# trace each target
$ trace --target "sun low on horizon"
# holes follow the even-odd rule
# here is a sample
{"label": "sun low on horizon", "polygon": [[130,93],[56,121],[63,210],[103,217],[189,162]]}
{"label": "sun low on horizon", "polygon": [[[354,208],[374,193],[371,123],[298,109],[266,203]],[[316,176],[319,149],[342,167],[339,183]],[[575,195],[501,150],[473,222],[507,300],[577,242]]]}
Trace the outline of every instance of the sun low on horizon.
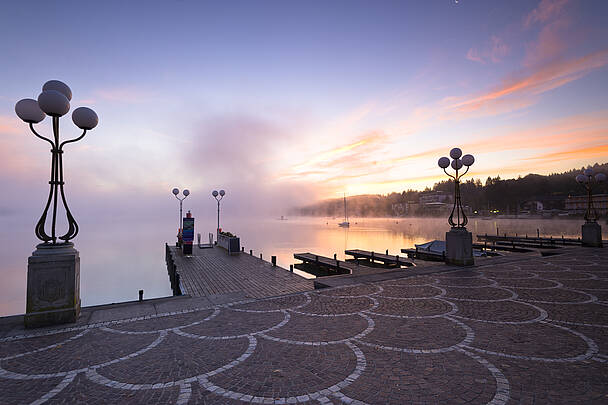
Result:
{"label": "sun low on horizon", "polygon": [[[17,100],[37,97],[47,79],[65,81],[73,91],[72,107],[92,107],[99,115],[99,126],[65,154],[71,193],[87,196],[98,205],[121,204],[131,193],[156,198],[176,186],[204,192],[223,186],[235,200],[257,207],[302,205],[318,199],[361,194],[381,194],[428,187],[445,178],[436,161],[456,146],[476,157],[468,178],[511,178],[530,173],[547,174],[608,161],[608,3],[599,0],[580,2],[571,0],[493,1],[371,2],[347,1],[323,2],[105,2],[96,4],[94,12],[79,2],[12,2],[5,5],[0,21],[2,58],[0,69],[0,184],[13,192],[0,202],[0,215],[9,215],[20,207],[19,195],[38,200],[48,171],[48,147],[33,136],[13,112]],[[48,122],[37,125],[41,133],[51,131]],[[61,124],[70,135],[77,132],[67,124]]]}

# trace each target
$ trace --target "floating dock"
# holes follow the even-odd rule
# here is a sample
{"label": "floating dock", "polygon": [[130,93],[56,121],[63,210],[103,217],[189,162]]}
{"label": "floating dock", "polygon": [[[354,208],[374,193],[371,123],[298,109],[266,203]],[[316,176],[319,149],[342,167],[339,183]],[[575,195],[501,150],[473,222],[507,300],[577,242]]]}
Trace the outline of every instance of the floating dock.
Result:
{"label": "floating dock", "polygon": [[408,266],[406,267],[414,266],[414,263],[410,262],[403,257],[399,257],[399,255],[392,255],[380,253],[376,252],[357,249],[350,250],[345,250],[345,254],[354,257],[357,261],[363,259],[371,263],[380,262],[387,267],[395,267]]}
{"label": "floating dock", "polygon": [[194,246],[192,256],[184,256],[178,247],[166,245],[166,261],[172,288],[175,295],[189,295],[195,297],[203,297],[223,295],[230,295],[236,298],[262,298],[313,290],[314,282],[290,271],[280,267],[244,252],[229,255],[226,250],[216,246],[203,249]]}

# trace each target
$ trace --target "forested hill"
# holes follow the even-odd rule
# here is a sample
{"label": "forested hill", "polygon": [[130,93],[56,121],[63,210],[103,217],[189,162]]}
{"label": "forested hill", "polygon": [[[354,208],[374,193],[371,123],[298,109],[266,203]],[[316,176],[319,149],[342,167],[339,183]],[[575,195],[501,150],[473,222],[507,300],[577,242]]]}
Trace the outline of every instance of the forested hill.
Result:
{"label": "forested hill", "polygon": [[[480,179],[471,179],[461,184],[461,189],[463,204],[469,206],[474,210],[480,210],[496,209],[502,212],[514,212],[527,201],[536,200],[563,200],[569,195],[580,195],[585,194],[584,188],[575,181],[575,176],[582,172],[583,168],[577,168],[566,172],[547,175],[529,174],[524,177],[503,180],[498,176],[494,178],[488,177],[483,184]],[[434,184],[432,188],[428,188],[423,191],[411,190],[400,192],[395,192],[385,195],[357,195],[348,197],[348,208],[349,216],[394,216],[393,204],[415,203],[419,201],[420,196],[438,191],[443,191],[449,194],[453,193],[454,186],[453,181],[448,180]],[[293,209],[291,215],[331,216],[343,217],[343,198],[326,200],[306,206]],[[594,171],[608,174],[608,163],[596,164],[592,166]],[[608,184],[604,183],[594,188],[594,194],[608,194]]]}

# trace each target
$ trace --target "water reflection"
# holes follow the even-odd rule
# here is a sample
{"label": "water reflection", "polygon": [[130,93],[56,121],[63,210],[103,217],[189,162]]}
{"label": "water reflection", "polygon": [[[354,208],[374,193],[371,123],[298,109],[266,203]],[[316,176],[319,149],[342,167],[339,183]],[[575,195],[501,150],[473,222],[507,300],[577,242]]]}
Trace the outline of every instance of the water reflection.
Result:
{"label": "water reflection", "polygon": [[[156,220],[152,223],[134,218],[131,223],[117,222],[96,223],[93,219],[81,224],[82,231],[75,243],[81,255],[81,295],[84,306],[137,299],[137,290],[144,289],[146,298],[171,295],[164,259],[164,242],[175,242],[175,224],[171,221]],[[350,228],[338,228],[338,219],[317,218],[261,219],[240,219],[227,217],[223,221],[223,228],[237,234],[247,253],[251,248],[257,257],[261,252],[267,261],[275,254],[279,266],[287,268],[294,263],[293,254],[297,252],[311,252],[331,257],[336,253],[338,258],[344,260],[344,250],[357,248],[382,252],[388,249],[390,254],[401,254],[399,250],[434,239],[443,239],[449,227],[444,218],[352,219]],[[0,246],[2,282],[0,286],[0,315],[23,313],[25,309],[27,259],[37,243],[30,228],[4,222],[1,230],[3,242]],[[513,234],[535,236],[538,229],[541,236],[578,237],[582,223],[580,219],[556,220],[508,219],[486,220],[472,218],[467,228],[475,234]],[[202,234],[205,241],[207,233],[215,231],[215,222],[210,220],[198,222],[195,232]],[[603,237],[608,240],[608,226],[603,224]]]}

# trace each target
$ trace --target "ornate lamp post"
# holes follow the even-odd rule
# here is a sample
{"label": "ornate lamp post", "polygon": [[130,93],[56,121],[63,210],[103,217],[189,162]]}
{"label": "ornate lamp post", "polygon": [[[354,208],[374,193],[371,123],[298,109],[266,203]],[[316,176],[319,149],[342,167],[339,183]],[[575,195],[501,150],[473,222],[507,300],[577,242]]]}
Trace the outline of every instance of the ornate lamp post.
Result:
{"label": "ornate lamp post", "polygon": [[216,199],[217,203],[217,228],[216,239],[217,241],[219,237],[220,221],[220,202],[223,198],[225,196],[225,192],[224,190],[220,190],[220,191],[215,190],[212,192],[212,196]]}
{"label": "ornate lamp post", "polygon": [[[70,241],[78,234],[79,228],[68,206],[64,190],[63,159],[64,145],[81,140],[88,131],[96,127],[98,123],[98,117],[94,111],[85,107],[76,108],[72,114],[73,123],[84,132],[78,137],[60,142],[59,126],[60,118],[69,112],[72,95],[71,89],[64,83],[53,79],[45,83],[37,100],[31,99],[23,99],[16,103],[15,112],[28,125],[33,134],[51,145],[51,166],[49,195],[43,212],[35,227],[35,234],[42,242],[28,260],[28,274],[26,312],[25,320],[26,328],[66,322],[75,322],[80,312],[79,281],[79,254]],[[32,126],[45,119],[48,114],[52,120],[52,139],[40,135]],[[62,235],[57,235],[57,210],[59,203],[63,205],[67,219],[68,230]],[[47,216],[52,205],[49,235],[46,229]]]}
{"label": "ornate lamp post", "polygon": [[606,179],[606,175],[602,173],[599,173],[594,176],[593,170],[589,167],[583,171],[583,173],[576,176],[576,181],[586,189],[587,193],[587,208],[584,216],[585,222],[582,226],[582,245],[592,247],[602,247],[602,242],[601,227],[597,222],[598,214],[593,204],[593,196],[592,191],[594,183],[598,184],[604,182]]}
{"label": "ornate lamp post", "polygon": [[182,193],[183,194],[183,198],[178,197],[179,192],[179,188],[174,188],[172,191],[173,194],[179,201],[180,206],[179,211],[179,218],[178,239],[178,245],[180,245],[180,236],[182,232],[183,228],[183,216],[182,212],[183,204],[183,200],[184,200],[188,197],[190,193],[188,189],[184,189]]}
{"label": "ornate lamp post", "polygon": [[[462,156],[462,151],[458,148],[454,148],[450,151],[451,163],[449,158],[443,156],[439,159],[438,164],[448,176],[454,180],[454,204],[450,215],[448,221],[451,227],[450,231],[446,233],[446,263],[458,265],[473,265],[474,263],[472,252],[472,234],[466,230],[466,225],[468,221],[461,202],[460,184],[460,180],[469,170],[475,160],[473,156],[469,154]],[[450,165],[455,172],[453,175],[446,170]],[[467,167],[465,171],[460,173],[459,172],[463,167]]]}

